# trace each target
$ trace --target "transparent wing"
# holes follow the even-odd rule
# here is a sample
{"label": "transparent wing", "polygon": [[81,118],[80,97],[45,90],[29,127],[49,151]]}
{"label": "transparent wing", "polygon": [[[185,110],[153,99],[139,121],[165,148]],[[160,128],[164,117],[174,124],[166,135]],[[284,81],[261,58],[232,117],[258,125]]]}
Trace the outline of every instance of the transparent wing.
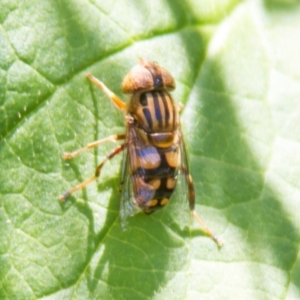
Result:
{"label": "transparent wing", "polygon": [[[147,184],[144,180],[145,169],[154,169],[159,166],[161,159],[160,155],[157,149],[151,145],[145,144],[136,131],[135,127],[129,124],[127,129],[126,144],[126,150],[124,153],[121,175],[121,192],[120,215],[121,225],[124,229],[126,225],[126,219],[130,216],[134,215],[147,208],[147,203],[152,200],[156,190],[151,185]],[[135,175],[131,175],[133,172]]]}
{"label": "transparent wing", "polygon": [[181,160],[181,164],[179,168],[180,176],[179,180],[181,185],[181,187],[184,191],[185,193],[185,197],[183,198],[187,199],[188,183],[187,184],[186,174],[189,174],[189,169],[186,151],[183,135],[182,136],[181,130],[179,135],[180,137],[180,143],[179,141]]}
{"label": "transparent wing", "polygon": [[176,218],[180,218],[181,222],[179,222],[180,226],[184,227],[190,223],[190,218],[188,200],[188,182],[187,184],[185,169],[188,173],[188,164],[186,151],[183,137],[181,131],[179,131],[179,138],[180,160],[180,164],[178,168],[177,182],[176,189],[173,196],[175,201],[172,200],[173,205],[176,206],[173,213]]}
{"label": "transparent wing", "polygon": [[132,183],[132,179],[129,170],[129,153],[128,149],[126,149],[123,154],[123,159],[121,173],[120,192],[121,196],[120,201],[120,208],[119,215],[121,227],[124,230],[126,230],[127,220],[128,217],[133,215],[141,211],[134,203],[134,196]]}

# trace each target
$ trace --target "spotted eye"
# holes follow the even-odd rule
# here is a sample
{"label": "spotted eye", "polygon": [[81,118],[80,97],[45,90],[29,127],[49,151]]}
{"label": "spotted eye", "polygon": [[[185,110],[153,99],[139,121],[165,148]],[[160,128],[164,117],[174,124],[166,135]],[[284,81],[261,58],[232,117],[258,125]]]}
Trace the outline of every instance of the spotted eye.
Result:
{"label": "spotted eye", "polygon": [[158,89],[169,90],[173,90],[175,87],[175,82],[171,74],[166,70],[155,63],[147,60],[140,60],[140,64],[131,69],[131,70],[125,77],[122,84],[122,90],[124,94],[130,93],[134,93],[140,91],[149,91]]}

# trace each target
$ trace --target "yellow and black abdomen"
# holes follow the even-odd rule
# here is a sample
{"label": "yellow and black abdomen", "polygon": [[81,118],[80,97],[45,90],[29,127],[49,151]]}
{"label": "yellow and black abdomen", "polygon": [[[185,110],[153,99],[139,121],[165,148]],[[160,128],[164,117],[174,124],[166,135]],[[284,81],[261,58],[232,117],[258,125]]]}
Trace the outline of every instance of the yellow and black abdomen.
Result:
{"label": "yellow and black abdomen", "polygon": [[[180,162],[179,147],[173,147],[167,150],[162,151],[154,147],[147,147],[141,151],[137,151],[137,155],[136,159],[139,161],[139,165],[132,173],[134,196],[136,205],[143,209],[145,213],[151,213],[163,207],[167,204],[175,189],[179,163]],[[151,157],[156,156],[153,164],[149,161],[145,164],[142,163],[148,155],[149,160]],[[152,154],[156,151],[155,155]]]}

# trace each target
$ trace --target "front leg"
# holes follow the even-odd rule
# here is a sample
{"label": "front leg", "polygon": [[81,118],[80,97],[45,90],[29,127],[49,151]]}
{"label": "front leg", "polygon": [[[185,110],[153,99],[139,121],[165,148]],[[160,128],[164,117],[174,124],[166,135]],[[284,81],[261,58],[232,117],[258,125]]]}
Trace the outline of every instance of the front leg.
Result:
{"label": "front leg", "polygon": [[88,144],[86,146],[75,151],[70,153],[67,152],[63,154],[63,158],[65,159],[69,159],[73,158],[83,152],[98,146],[103,143],[110,141],[112,141],[114,142],[118,140],[124,140],[125,138],[125,134],[120,134],[122,135],[112,135],[108,137],[102,139]]}

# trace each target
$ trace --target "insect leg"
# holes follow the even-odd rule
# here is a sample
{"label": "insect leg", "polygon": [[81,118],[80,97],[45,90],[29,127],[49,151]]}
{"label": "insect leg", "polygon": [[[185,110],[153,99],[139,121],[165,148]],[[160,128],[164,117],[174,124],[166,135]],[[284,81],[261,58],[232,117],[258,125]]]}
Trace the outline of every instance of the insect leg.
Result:
{"label": "insect leg", "polygon": [[110,159],[124,150],[126,144],[125,143],[121,145],[112,150],[100,164],[96,169],[94,176],[82,182],[63,194],[59,196],[59,199],[63,202],[72,194],[78,190],[82,189],[83,188],[93,181],[97,179],[99,176],[102,168],[105,163]]}
{"label": "insect leg", "polygon": [[106,87],[104,83],[89,73],[85,75],[87,76],[86,77],[94,84],[105,93],[119,110],[124,110],[126,106],[126,104],[121,100],[107,87]]}
{"label": "insect leg", "polygon": [[84,147],[77,150],[73,152],[69,153],[68,152],[63,154],[63,158],[66,159],[70,159],[85,151],[98,146],[103,143],[110,141],[115,141],[125,139],[125,134],[120,134],[122,135],[112,135],[105,138],[88,144]]}
{"label": "insect leg", "polygon": [[184,175],[185,175],[186,181],[188,185],[188,194],[189,204],[190,210],[192,215],[196,220],[204,229],[205,233],[211,238],[214,240],[218,247],[221,247],[224,243],[219,239],[215,235],[209,228],[197,213],[195,210],[195,192],[193,180],[191,176],[188,172],[184,167],[181,167],[181,169]]}

